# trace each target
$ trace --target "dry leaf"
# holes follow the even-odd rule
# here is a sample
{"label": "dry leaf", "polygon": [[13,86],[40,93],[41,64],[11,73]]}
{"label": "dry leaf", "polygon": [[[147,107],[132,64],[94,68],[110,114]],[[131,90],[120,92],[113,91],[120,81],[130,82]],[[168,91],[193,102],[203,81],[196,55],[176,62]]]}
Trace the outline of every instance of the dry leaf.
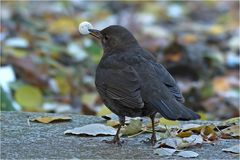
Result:
{"label": "dry leaf", "polygon": [[19,104],[26,110],[30,111],[34,111],[36,108],[40,107],[43,100],[43,97],[40,89],[34,86],[28,85],[23,85],[18,88],[17,89],[15,93],[15,99],[18,103]]}
{"label": "dry leaf", "polygon": [[[62,33],[67,32],[71,34],[74,34],[72,33],[77,32],[77,23],[75,21],[68,17],[64,18],[58,19],[53,22],[49,25],[48,26],[48,31],[52,33]],[[67,31],[66,29],[67,27]]]}
{"label": "dry leaf", "polygon": [[164,118],[160,118],[159,121],[160,126],[161,125],[174,126],[179,126],[179,121],[168,120]]}
{"label": "dry leaf", "polygon": [[203,142],[203,140],[202,136],[198,135],[192,135],[189,137],[183,138],[183,141],[185,141],[193,145],[200,144],[204,143]]}
{"label": "dry leaf", "polygon": [[95,104],[97,97],[98,99],[98,94],[96,93],[85,93],[87,94],[83,94],[81,97],[81,101],[83,105],[84,104],[88,106],[90,106],[94,105],[94,102]]}
{"label": "dry leaf", "polygon": [[176,149],[177,149],[180,144],[183,143],[182,139],[177,137],[173,138],[169,138],[158,141],[155,145],[154,148],[165,147],[170,147]]}
{"label": "dry leaf", "polygon": [[48,116],[44,117],[39,117],[29,120],[32,121],[36,121],[42,123],[58,122],[61,121],[67,121],[71,120],[71,117],[63,116]]}
{"label": "dry leaf", "polygon": [[115,120],[108,120],[106,124],[108,126],[114,127],[118,125],[119,125],[119,121]]}
{"label": "dry leaf", "polygon": [[122,128],[121,133],[124,135],[132,135],[136,134],[141,131],[142,131],[142,121],[139,119],[131,119],[129,125],[128,125],[124,128]]}
{"label": "dry leaf", "polygon": [[32,59],[28,57],[22,58],[17,58],[13,56],[8,56],[7,59],[8,63],[12,64],[14,68],[14,69],[19,76],[26,82],[33,85],[37,86],[40,88],[46,88],[48,85],[48,78],[47,74],[39,69],[39,67],[34,64]]}
{"label": "dry leaf", "polygon": [[83,127],[78,127],[73,129],[67,130],[63,133],[65,134],[69,134],[68,133],[76,135],[87,135],[91,136],[104,135],[115,135],[116,133],[116,129],[112,128],[114,127],[107,126],[103,124],[88,124],[90,125],[81,126]]}
{"label": "dry leaf", "polygon": [[64,95],[68,95],[70,93],[71,89],[70,85],[66,78],[67,77],[63,77],[57,76],[59,77],[55,77],[55,81],[58,87],[58,90],[60,94]]}
{"label": "dry leaf", "polygon": [[97,113],[97,116],[104,116],[112,113],[104,104]]}
{"label": "dry leaf", "polygon": [[193,134],[192,131],[183,131],[177,134],[177,136],[181,138],[188,137],[192,135]]}
{"label": "dry leaf", "polygon": [[191,151],[181,151],[176,155],[178,156],[186,158],[194,158],[199,156],[199,154],[195,152]]}
{"label": "dry leaf", "polygon": [[200,133],[205,141],[212,141],[217,140],[217,134],[214,130],[215,127],[211,125],[207,126],[205,126],[201,128]]}
{"label": "dry leaf", "polygon": [[230,89],[230,85],[226,77],[216,77],[215,79],[214,77],[212,84],[213,82],[213,87],[215,92],[217,93],[226,91]]}
{"label": "dry leaf", "polygon": [[239,138],[240,136],[240,126],[238,125],[235,125],[228,127],[222,130],[222,133],[228,136],[235,138]]}
{"label": "dry leaf", "polygon": [[224,121],[217,126],[225,126],[236,125],[240,125],[240,117],[233,117],[235,118],[231,118]]}
{"label": "dry leaf", "polygon": [[238,145],[235,145],[231,147],[222,149],[222,151],[234,153],[240,154],[240,144],[236,144]]}
{"label": "dry leaf", "polygon": [[154,147],[154,148],[165,147],[170,147],[176,149],[180,149],[196,145],[198,144],[202,144],[203,140],[203,138],[199,135],[193,135],[191,136],[186,138],[182,138],[184,139],[178,137],[172,138],[168,138],[158,141]]}
{"label": "dry leaf", "polygon": [[195,129],[201,127],[201,125],[197,124],[183,124],[181,128],[183,131]]}
{"label": "dry leaf", "polygon": [[178,62],[182,59],[183,55],[181,52],[177,52],[177,53],[168,54],[164,57],[166,61],[177,62]]}
{"label": "dry leaf", "polygon": [[176,151],[176,149],[164,148],[159,148],[154,150],[154,154],[158,154],[160,156],[169,156],[173,155]]}

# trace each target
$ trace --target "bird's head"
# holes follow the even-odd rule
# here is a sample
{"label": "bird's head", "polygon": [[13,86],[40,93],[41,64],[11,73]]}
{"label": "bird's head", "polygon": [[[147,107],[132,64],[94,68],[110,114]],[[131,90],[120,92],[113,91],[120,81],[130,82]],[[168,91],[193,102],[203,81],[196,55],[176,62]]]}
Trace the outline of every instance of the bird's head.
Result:
{"label": "bird's head", "polygon": [[138,45],[137,41],[131,33],[125,28],[119,25],[112,25],[100,31],[101,30],[92,29],[88,29],[90,33],[90,34],[98,39],[100,39],[105,53],[119,52],[123,50],[132,46]]}

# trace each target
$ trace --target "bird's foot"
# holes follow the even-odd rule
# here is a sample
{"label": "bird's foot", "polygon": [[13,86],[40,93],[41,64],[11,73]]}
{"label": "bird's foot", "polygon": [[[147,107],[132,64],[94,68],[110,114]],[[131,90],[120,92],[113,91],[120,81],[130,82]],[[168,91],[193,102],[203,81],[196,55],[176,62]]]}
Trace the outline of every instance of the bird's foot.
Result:
{"label": "bird's foot", "polygon": [[155,137],[153,134],[151,138],[147,138],[147,139],[142,141],[143,143],[150,144],[153,146],[155,145],[157,141],[156,136]]}
{"label": "bird's foot", "polygon": [[115,138],[111,140],[103,140],[103,142],[110,144],[117,144],[119,146],[123,146],[121,145],[125,142],[124,141],[120,141],[120,139],[119,138]]}

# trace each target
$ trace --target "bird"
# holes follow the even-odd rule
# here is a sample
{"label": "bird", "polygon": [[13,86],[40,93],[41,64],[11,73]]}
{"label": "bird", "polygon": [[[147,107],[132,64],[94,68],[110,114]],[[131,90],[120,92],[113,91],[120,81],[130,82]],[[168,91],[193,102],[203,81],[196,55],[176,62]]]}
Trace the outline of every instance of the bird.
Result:
{"label": "bird", "polygon": [[111,25],[101,30],[93,29],[88,29],[90,35],[100,40],[103,48],[103,55],[96,69],[95,80],[96,88],[104,104],[114,113],[119,117],[119,124],[116,134],[112,140],[106,142],[121,145],[121,143],[119,135],[121,127],[125,125],[125,117],[150,117],[152,125],[152,135],[149,142],[154,145],[157,142],[154,121],[156,113],[160,113],[165,118],[171,120],[177,120],[186,121],[200,119],[199,115],[190,109],[184,106],[184,98],[174,79],[161,63],[160,64],[152,54],[141,47],[136,39],[131,32],[124,27],[119,25]]}

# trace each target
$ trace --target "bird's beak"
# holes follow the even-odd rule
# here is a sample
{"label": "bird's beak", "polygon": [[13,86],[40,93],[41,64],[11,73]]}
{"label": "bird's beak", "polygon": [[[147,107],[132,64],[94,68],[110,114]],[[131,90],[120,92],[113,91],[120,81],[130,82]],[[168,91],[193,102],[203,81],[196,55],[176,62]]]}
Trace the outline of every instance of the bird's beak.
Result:
{"label": "bird's beak", "polygon": [[91,35],[97,38],[97,39],[101,39],[102,37],[102,35],[100,31],[95,29],[88,29],[89,33],[90,31],[90,35]]}

